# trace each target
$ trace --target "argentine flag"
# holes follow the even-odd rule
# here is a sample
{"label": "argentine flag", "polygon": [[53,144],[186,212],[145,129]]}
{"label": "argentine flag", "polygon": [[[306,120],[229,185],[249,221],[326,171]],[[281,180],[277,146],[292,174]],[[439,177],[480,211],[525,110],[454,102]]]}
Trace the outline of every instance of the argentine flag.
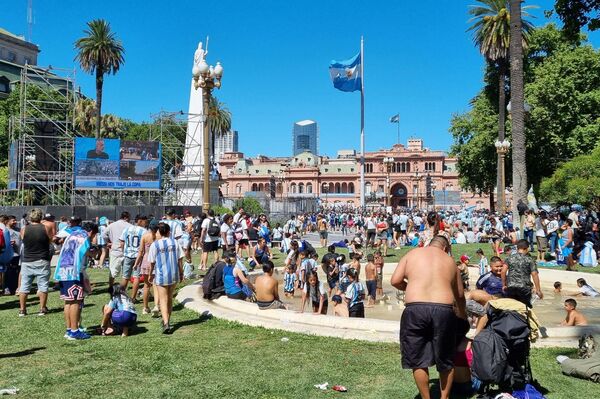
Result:
{"label": "argentine flag", "polygon": [[363,89],[362,88],[361,63],[361,55],[360,53],[350,59],[343,61],[331,61],[329,68],[330,74],[334,87],[339,90],[346,92],[351,92]]}

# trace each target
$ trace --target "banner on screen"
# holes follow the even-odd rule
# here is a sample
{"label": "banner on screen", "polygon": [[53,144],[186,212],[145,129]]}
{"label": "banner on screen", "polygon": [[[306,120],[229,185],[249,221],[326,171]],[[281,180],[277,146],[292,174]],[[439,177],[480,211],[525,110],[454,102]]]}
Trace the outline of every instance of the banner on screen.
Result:
{"label": "banner on screen", "polygon": [[8,183],[8,189],[13,190],[17,189],[18,168],[17,149],[18,141],[12,141],[9,147],[8,166],[9,170]]}
{"label": "banner on screen", "polygon": [[161,147],[159,142],[130,141],[115,139],[76,138],[75,145],[75,188],[116,189],[160,189],[160,182]]}
{"label": "banner on screen", "polygon": [[434,191],[434,195],[435,201],[437,206],[458,206],[462,204],[461,192],[452,190],[438,190]]}

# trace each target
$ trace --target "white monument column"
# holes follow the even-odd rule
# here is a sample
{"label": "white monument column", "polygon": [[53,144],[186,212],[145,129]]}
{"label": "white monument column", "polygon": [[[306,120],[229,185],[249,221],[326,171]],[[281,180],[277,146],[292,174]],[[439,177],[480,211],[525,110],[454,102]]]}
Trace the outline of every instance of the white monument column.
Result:
{"label": "white monument column", "polygon": [[[203,201],[203,170],[204,166],[203,151],[203,136],[205,120],[203,106],[203,90],[195,88],[193,77],[190,81],[190,97],[188,111],[188,119],[186,133],[186,140],[183,159],[182,169],[175,181],[177,192],[177,205],[188,206],[201,206]],[[207,52],[202,49],[202,43],[200,42],[194,56],[194,68],[204,59]],[[211,182],[210,192],[210,203],[218,203],[218,182]]]}

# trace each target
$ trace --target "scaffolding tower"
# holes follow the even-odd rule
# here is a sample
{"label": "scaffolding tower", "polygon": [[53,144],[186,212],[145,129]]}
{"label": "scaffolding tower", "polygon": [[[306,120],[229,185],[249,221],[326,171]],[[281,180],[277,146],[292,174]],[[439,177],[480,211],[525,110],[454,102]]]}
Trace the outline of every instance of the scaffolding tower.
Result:
{"label": "scaffolding tower", "polygon": [[10,143],[15,146],[15,159],[11,159],[17,166],[16,178],[17,202],[22,206],[33,202],[39,203],[43,200],[49,205],[73,205],[73,194],[74,120],[74,106],[77,94],[75,90],[75,70],[25,65],[22,70],[19,83],[20,99],[19,116],[11,118],[9,125],[9,133]]}

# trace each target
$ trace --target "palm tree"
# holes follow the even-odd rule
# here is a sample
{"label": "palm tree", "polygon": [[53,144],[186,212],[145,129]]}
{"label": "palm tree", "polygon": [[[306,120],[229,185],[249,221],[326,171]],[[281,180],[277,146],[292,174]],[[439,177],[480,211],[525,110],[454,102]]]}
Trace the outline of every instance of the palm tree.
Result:
{"label": "palm tree", "polygon": [[110,114],[105,114],[102,118],[102,130],[101,128],[102,137],[109,138],[118,138],[120,133],[122,132],[122,124],[123,126],[122,120],[118,117],[114,115]]}
{"label": "palm tree", "polygon": [[[467,31],[473,31],[473,40],[488,64],[498,72],[498,140],[502,142],[505,138],[507,71],[509,63],[510,29],[510,14],[508,10],[509,0],[478,0],[479,6],[471,6],[469,13],[473,16],[468,22],[473,23]],[[503,174],[501,170],[504,166],[500,154],[498,154],[497,187],[499,191],[503,189],[505,182],[501,181]],[[523,44],[525,47],[533,27],[531,23],[523,21]],[[504,208],[503,196],[498,192],[498,204],[501,212]],[[530,6],[523,9],[531,8]]]}
{"label": "palm tree", "polygon": [[90,136],[93,134],[96,123],[96,105],[94,101],[90,99],[85,98],[78,100],[75,106],[74,119],[74,123],[77,133],[83,136]]}
{"label": "palm tree", "polygon": [[523,200],[526,204],[527,194],[526,140],[525,136],[524,83],[523,42],[523,28],[521,2],[524,0],[510,0],[510,61],[511,101],[511,130],[513,145],[512,155],[513,181],[513,220],[521,227],[517,206],[518,201]]}
{"label": "palm tree", "polygon": [[225,105],[225,104],[219,101],[216,97],[212,96],[210,100],[208,112],[209,123],[210,123],[209,127],[211,134],[211,143],[213,157],[214,159],[215,147],[215,141],[216,137],[223,135],[231,130],[231,113]]}
{"label": "palm tree", "polygon": [[102,119],[101,117],[102,95],[103,83],[105,74],[115,74],[124,62],[124,49],[120,40],[116,38],[115,33],[111,31],[109,23],[101,18],[87,23],[88,29],[84,31],[86,35],[75,42],[75,47],[78,53],[74,59],[79,62],[82,69],[91,74],[95,73],[96,81],[96,138],[100,138],[101,124]]}

